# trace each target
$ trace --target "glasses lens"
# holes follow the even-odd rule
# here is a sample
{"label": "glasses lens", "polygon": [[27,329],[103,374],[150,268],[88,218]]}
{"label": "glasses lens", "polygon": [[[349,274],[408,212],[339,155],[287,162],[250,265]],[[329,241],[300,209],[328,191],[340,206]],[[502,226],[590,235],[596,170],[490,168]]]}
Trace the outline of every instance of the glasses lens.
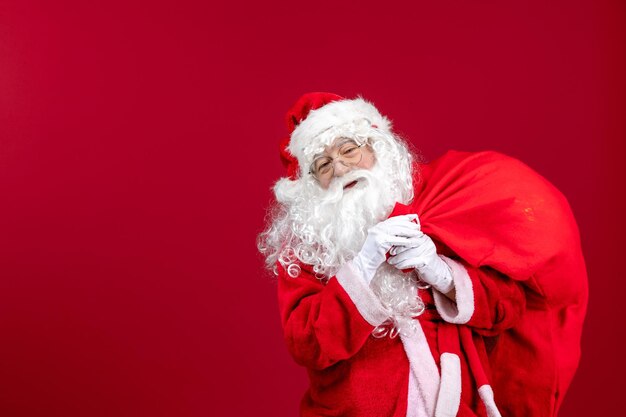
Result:
{"label": "glasses lens", "polygon": [[347,166],[353,166],[359,164],[362,158],[361,146],[353,141],[348,141],[341,145],[338,150],[338,156],[334,159],[327,156],[317,158],[313,163],[310,170],[318,180],[324,180],[332,177],[334,173],[335,159]]}
{"label": "glasses lens", "polygon": [[340,147],[339,152],[340,159],[349,164],[357,164],[360,160],[362,156],[361,149],[359,145],[354,142],[348,142]]}
{"label": "glasses lens", "polygon": [[312,170],[314,174],[318,177],[324,177],[332,175],[333,166],[332,159],[327,157],[319,158],[314,161]]}

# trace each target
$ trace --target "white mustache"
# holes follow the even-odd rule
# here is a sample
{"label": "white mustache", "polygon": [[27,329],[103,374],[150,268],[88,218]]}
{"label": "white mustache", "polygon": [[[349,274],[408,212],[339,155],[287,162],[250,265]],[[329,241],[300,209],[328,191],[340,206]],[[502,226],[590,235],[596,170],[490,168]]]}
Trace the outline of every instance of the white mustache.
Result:
{"label": "white mustache", "polygon": [[340,201],[343,198],[345,190],[344,191],[345,186],[355,181],[359,181],[363,180],[371,182],[375,180],[375,176],[367,169],[358,169],[360,170],[355,170],[333,180],[324,194],[322,198],[323,202],[327,202],[331,203]]}

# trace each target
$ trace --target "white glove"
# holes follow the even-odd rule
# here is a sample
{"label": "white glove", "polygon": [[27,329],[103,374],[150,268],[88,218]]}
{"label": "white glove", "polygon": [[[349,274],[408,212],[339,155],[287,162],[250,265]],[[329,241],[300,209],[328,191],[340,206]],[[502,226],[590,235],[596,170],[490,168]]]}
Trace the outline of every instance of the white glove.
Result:
{"label": "white glove", "polygon": [[369,285],[378,268],[386,259],[386,253],[394,246],[399,246],[406,245],[411,246],[416,244],[415,238],[423,233],[419,230],[419,225],[412,220],[417,220],[417,215],[413,214],[408,214],[387,219],[368,229],[368,235],[360,251],[352,261],[352,265],[360,271],[362,276]]}
{"label": "white glove", "polygon": [[448,265],[438,256],[435,245],[429,236],[420,232],[421,236],[414,240],[415,244],[410,245],[396,246],[390,250],[391,257],[388,259],[388,263],[401,270],[406,269],[415,268],[422,280],[441,292],[445,294],[452,290],[454,284],[451,271]]}

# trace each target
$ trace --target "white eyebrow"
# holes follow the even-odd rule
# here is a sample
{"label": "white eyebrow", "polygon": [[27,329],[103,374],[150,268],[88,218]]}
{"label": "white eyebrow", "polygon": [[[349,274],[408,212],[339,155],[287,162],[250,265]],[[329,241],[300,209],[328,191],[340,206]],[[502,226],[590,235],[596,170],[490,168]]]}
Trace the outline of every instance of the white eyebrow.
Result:
{"label": "white eyebrow", "polygon": [[[335,147],[339,147],[346,143],[351,141],[357,144],[359,143],[355,140],[355,139],[347,137],[341,137],[336,140],[336,142],[331,146]],[[313,160],[317,159],[318,157],[323,156],[323,152],[319,152],[321,153],[318,153],[313,156]]]}

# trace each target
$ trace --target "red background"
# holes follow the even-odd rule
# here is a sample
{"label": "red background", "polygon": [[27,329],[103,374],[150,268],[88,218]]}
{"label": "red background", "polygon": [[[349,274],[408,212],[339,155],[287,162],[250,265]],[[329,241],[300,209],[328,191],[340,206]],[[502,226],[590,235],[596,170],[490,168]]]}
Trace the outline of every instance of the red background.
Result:
{"label": "red background", "polygon": [[283,114],[302,92],[326,90],[350,97],[360,94],[373,101],[429,160],[449,149],[472,150],[494,149],[518,157],[556,184],[567,195],[579,222],[589,271],[591,295],[583,342],[583,361],[562,409],[562,416],[614,415],[622,411],[625,336],[623,295],[624,171],[626,136],[626,7],[622,1],[420,1],[404,7],[388,2],[337,4],[322,1],[302,3],[71,1],[0,1],[0,416],[294,416],[307,383],[305,373],[292,360],[284,347],[277,312],[274,281],[262,271],[262,261],[255,248],[273,182],[283,174],[276,145],[285,132]]}

